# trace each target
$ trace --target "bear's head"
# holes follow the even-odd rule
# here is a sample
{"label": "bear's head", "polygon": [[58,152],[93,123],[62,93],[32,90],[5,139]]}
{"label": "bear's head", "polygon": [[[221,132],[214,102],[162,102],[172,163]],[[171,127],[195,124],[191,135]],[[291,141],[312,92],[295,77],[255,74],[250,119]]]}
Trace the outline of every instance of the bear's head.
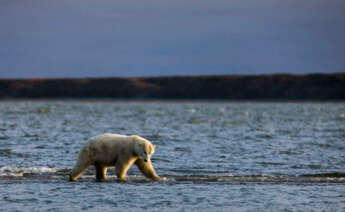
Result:
{"label": "bear's head", "polygon": [[150,161],[150,159],[153,154],[155,150],[156,145],[152,145],[151,142],[139,136],[133,136],[134,142],[134,153],[144,160],[146,162]]}

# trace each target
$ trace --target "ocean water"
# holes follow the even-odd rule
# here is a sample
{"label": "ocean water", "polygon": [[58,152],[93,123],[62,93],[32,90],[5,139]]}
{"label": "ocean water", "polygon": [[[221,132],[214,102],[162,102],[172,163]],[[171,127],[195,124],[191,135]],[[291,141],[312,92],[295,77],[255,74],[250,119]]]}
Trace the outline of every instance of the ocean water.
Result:
{"label": "ocean water", "polygon": [[[136,101],[38,101],[0,101],[0,211],[188,211],[345,211],[345,103],[280,103],[184,102]],[[109,181],[101,183],[95,181],[94,169],[90,168],[77,182],[68,182],[68,174],[75,163],[79,150],[90,137],[107,132],[131,135],[136,134],[148,139],[157,146],[152,162],[158,174],[166,179],[161,182],[152,182],[144,178],[135,166],[128,171],[128,183],[117,183],[113,168],[108,170]]]}

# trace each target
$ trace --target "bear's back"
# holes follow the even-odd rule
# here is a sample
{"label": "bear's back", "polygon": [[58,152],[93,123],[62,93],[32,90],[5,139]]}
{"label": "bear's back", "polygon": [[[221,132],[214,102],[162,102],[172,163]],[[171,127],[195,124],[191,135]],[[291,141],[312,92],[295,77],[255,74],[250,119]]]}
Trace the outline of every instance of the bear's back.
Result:
{"label": "bear's back", "polygon": [[119,145],[123,146],[129,144],[131,140],[130,137],[130,136],[123,135],[110,133],[104,133],[106,134],[101,134],[91,138],[87,144],[86,146],[95,148],[93,147],[100,148],[98,147],[112,148]]}

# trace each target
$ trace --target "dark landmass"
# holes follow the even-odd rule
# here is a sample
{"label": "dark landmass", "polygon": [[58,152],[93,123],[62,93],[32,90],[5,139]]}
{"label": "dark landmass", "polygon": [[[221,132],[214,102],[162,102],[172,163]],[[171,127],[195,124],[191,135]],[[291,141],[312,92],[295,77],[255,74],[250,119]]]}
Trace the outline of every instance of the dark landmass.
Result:
{"label": "dark landmass", "polygon": [[67,79],[0,79],[0,99],[27,98],[101,98],[128,99],[142,99],[207,100],[227,100],[244,101],[248,100],[267,101],[345,101],[345,73],[335,73],[333,74],[316,74],[298,75],[284,74],[262,75],[234,75],[212,76],[150,77],[140,78],[89,78]]}

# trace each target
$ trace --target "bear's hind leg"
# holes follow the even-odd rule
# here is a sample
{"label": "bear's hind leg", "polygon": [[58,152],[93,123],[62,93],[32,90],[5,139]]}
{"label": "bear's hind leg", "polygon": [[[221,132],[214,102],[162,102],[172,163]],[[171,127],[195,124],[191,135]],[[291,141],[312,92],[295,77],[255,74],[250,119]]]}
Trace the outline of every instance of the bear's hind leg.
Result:
{"label": "bear's hind leg", "polygon": [[96,175],[96,180],[99,181],[106,181],[107,178],[106,175],[107,168],[100,165],[101,164],[95,163]]}
{"label": "bear's hind leg", "polygon": [[102,178],[105,180],[107,180],[107,175],[106,177],[107,169],[106,167],[102,167]]}

